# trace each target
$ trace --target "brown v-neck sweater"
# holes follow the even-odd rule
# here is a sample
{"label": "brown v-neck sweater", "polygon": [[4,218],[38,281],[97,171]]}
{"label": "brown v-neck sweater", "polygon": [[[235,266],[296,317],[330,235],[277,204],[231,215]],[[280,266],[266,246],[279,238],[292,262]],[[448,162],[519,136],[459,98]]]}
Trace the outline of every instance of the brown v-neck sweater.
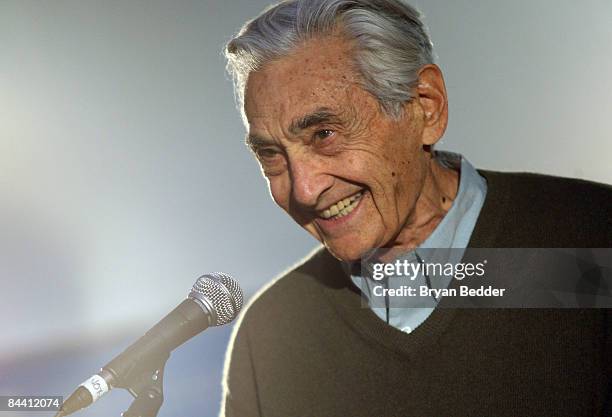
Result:
{"label": "brown v-neck sweater", "polygon": [[[519,416],[612,416],[612,309],[436,309],[427,320],[408,335],[383,322],[370,309],[362,307],[360,296],[339,263],[326,250],[319,250],[305,262],[274,282],[252,300],[236,329],[228,356],[222,416],[231,417],[292,417]],[[612,187],[588,182],[530,174],[506,174],[481,171],[488,184],[488,194],[469,245],[478,248],[546,247],[612,247]]]}

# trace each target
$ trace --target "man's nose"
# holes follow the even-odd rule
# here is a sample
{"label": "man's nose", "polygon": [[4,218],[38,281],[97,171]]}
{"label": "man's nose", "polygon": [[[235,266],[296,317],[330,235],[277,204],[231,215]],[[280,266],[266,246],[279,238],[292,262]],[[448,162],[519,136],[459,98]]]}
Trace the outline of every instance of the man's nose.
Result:
{"label": "man's nose", "polygon": [[314,156],[305,153],[301,155],[295,155],[289,160],[292,191],[292,197],[295,202],[303,206],[312,208],[316,207],[319,200],[324,192],[332,186],[333,181],[333,177],[326,172],[325,165],[320,159]]}

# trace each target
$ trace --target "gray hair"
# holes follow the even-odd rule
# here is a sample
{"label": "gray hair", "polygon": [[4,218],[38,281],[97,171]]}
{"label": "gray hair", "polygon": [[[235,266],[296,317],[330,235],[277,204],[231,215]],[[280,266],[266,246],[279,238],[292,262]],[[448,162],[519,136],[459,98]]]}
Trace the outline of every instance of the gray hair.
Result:
{"label": "gray hair", "polygon": [[339,29],[342,34],[355,41],[354,63],[362,79],[363,87],[377,98],[383,110],[389,115],[396,118],[400,117],[403,104],[413,98],[413,92],[418,80],[418,71],[424,65],[434,63],[433,48],[420,14],[416,9],[398,0],[286,0],[267,8],[257,17],[247,22],[235,37],[228,43],[225,54],[228,61],[228,70],[234,81],[236,97],[241,111],[244,103],[244,88],[249,73],[257,70],[272,60],[288,55],[301,43],[314,37],[328,35]]}

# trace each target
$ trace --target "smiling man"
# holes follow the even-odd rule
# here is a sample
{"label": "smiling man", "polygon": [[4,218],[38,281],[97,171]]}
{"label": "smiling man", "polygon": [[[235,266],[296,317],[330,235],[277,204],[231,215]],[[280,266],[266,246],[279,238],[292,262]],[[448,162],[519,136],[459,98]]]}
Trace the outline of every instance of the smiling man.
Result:
{"label": "smiling man", "polygon": [[[237,328],[228,357],[223,413],[227,416],[358,416],[601,415],[610,404],[609,387],[612,347],[608,331],[610,315],[606,310],[571,310],[445,309],[428,306],[404,304],[380,306],[374,303],[372,280],[355,268],[376,250],[376,260],[387,262],[412,259],[421,263],[422,248],[456,248],[460,251],[437,251],[427,261],[454,263],[461,261],[465,248],[612,247],[612,192],[608,186],[530,174],[506,174],[476,170],[460,155],[433,151],[447,126],[447,98],[442,72],[434,63],[431,42],[416,10],[397,0],[291,0],[270,8],[245,26],[229,44],[226,52],[247,130],[247,143],[260,163],[275,202],[324,246],[253,299]],[[431,283],[427,273],[414,278],[436,295],[451,285],[451,277]],[[588,195],[588,201],[576,199],[576,195]],[[404,285],[400,279],[386,287]],[[361,306],[362,295],[371,305]]]}

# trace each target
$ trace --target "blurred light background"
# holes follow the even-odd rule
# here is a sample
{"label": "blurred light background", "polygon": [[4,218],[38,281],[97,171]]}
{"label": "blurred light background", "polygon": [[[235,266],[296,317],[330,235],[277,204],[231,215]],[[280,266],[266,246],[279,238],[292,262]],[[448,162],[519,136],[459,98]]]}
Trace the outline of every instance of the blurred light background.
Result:
{"label": "blurred light background", "polygon": [[[231,83],[225,73],[222,46],[247,18],[252,17],[269,2],[260,0],[200,1],[1,0],[0,15],[0,395],[66,395],[179,303],[200,274],[220,269],[239,279],[248,296],[317,245],[274,205],[256,164],[243,144],[244,130],[234,104]],[[446,80],[450,101],[450,125],[440,147],[464,153],[477,167],[500,170],[533,171],[612,183],[612,52],[612,2],[602,0],[570,1],[419,0],[413,3],[424,12]],[[219,411],[222,363],[231,327],[208,330],[173,353],[166,369],[166,399],[159,415],[215,416]],[[117,390],[80,414],[84,417],[120,415],[130,404],[130,395]]]}

